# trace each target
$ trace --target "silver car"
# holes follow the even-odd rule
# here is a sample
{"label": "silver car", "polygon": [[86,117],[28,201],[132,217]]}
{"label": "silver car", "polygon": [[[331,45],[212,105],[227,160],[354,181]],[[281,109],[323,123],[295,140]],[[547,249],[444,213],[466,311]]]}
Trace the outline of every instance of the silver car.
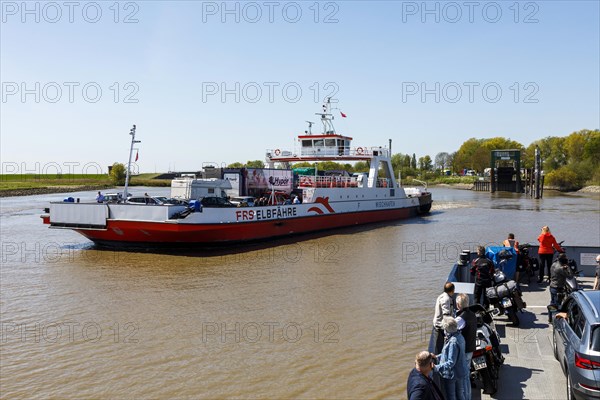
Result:
{"label": "silver car", "polygon": [[554,355],[561,364],[567,383],[567,399],[600,399],[600,291],[577,291],[570,295],[560,309],[568,314],[566,318],[558,318],[554,319],[553,339]]}

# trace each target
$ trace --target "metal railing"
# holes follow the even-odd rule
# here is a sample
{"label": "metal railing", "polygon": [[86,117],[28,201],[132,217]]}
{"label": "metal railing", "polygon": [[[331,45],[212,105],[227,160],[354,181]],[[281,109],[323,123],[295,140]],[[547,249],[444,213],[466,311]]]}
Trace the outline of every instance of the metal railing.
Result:
{"label": "metal railing", "polygon": [[382,147],[373,147],[359,146],[355,147],[323,146],[314,146],[312,147],[303,147],[291,151],[284,149],[267,149],[266,152],[268,157],[272,158],[305,157],[321,157],[326,158],[333,157],[367,157],[380,156],[389,157],[389,149]]}
{"label": "metal railing", "polygon": [[[328,188],[345,188],[366,187],[367,183],[366,180],[360,185],[356,177],[332,176],[299,175],[298,187]],[[385,178],[378,178],[376,181],[376,187],[383,188],[392,187],[391,179]]]}

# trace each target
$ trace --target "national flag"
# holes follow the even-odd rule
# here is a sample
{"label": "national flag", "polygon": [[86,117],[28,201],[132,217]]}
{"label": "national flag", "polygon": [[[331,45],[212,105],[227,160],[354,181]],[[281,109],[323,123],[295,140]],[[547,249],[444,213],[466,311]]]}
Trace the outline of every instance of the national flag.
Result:
{"label": "national flag", "polygon": [[136,151],[135,163],[136,161],[137,163],[139,156],[139,151]]}
{"label": "national flag", "polygon": [[344,118],[348,117],[345,115],[347,114],[344,114],[341,110],[340,112],[341,116]]}

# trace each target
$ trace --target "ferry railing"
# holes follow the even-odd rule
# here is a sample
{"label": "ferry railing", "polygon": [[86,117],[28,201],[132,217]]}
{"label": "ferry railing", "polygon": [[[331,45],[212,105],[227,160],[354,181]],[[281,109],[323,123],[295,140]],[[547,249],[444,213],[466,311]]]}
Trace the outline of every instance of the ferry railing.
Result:
{"label": "ferry railing", "polygon": [[345,188],[358,187],[358,182],[356,177],[332,176],[325,176],[303,175],[299,175],[299,187],[327,188]]}
{"label": "ferry railing", "polygon": [[[299,175],[298,180],[299,187],[329,188],[347,188],[358,187],[358,181],[356,177],[332,176]],[[378,178],[376,181],[376,187],[381,188],[392,188],[392,183],[391,179],[385,178]]]}
{"label": "ferry railing", "polygon": [[295,148],[291,151],[286,149],[267,149],[266,153],[269,158],[278,159],[276,158],[303,157],[312,157],[316,156],[325,158],[328,157],[368,157],[379,156],[388,157],[390,156],[389,149],[384,147],[372,147],[362,146],[350,147],[346,146],[342,147],[336,146],[313,146],[311,147],[307,147]]}

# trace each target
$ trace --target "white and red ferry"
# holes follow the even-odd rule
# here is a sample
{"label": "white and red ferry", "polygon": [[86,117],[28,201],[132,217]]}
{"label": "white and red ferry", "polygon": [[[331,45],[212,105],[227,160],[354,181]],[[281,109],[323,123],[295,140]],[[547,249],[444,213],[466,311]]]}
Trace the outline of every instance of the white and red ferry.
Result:
{"label": "white and red ferry", "polygon": [[[42,218],[51,228],[72,229],[98,244],[105,246],[150,246],[183,244],[188,245],[203,245],[260,240],[363,224],[403,219],[430,212],[432,199],[426,188],[403,188],[395,178],[392,169],[390,149],[385,147],[352,146],[352,137],[337,134],[334,128],[331,104],[328,100],[319,116],[323,126],[322,134],[312,134],[310,121],[308,131],[298,137],[298,145],[294,151],[275,149],[267,150],[266,159],[268,166],[272,168],[279,163],[286,167],[295,162],[344,161],[368,161],[370,168],[368,174],[352,176],[332,176],[302,175],[298,177],[294,192],[299,194],[301,204],[273,204],[249,207],[204,207],[192,209],[183,205],[157,205],[153,204],[52,202]],[[135,125],[132,131],[132,153],[135,140]]]}

